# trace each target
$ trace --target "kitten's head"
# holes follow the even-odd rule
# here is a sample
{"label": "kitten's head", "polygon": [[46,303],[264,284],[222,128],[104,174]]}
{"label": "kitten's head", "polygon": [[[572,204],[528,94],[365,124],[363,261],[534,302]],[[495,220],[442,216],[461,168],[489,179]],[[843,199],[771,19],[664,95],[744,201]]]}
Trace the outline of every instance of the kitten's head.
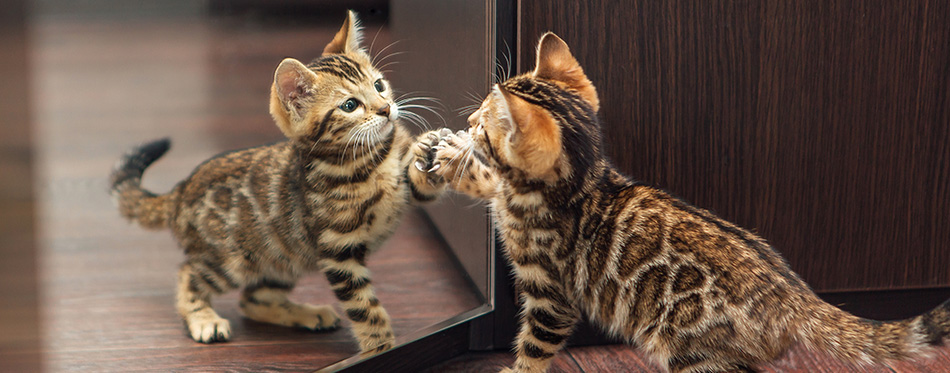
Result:
{"label": "kitten's head", "polygon": [[362,34],[356,14],[350,10],[341,29],[325,48],[322,56],[305,65],[293,58],[285,58],[276,69],[271,92],[270,112],[282,132],[289,138],[295,140],[301,139],[328,144],[345,144],[351,141],[379,141],[390,136],[399,113],[390,84],[372,64],[372,60],[361,44]]}
{"label": "kitten's head", "polygon": [[532,71],[495,85],[480,107],[467,119],[470,125],[469,132],[477,149],[499,168],[519,170],[516,174],[527,179],[556,183],[584,170],[600,157],[601,140],[596,112],[600,106],[595,88],[587,77],[563,40],[549,32],[542,37],[538,44],[536,68]]}

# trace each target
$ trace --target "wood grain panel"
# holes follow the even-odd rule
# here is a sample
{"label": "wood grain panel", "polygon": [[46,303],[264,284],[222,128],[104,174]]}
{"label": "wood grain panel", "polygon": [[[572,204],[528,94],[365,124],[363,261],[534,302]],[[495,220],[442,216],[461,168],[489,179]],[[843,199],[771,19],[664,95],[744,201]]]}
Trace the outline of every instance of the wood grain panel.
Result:
{"label": "wood grain panel", "polygon": [[608,153],[624,173],[659,186],[766,237],[817,291],[950,286],[950,61],[950,4],[942,1],[895,2],[829,1],[644,1],[520,2],[519,64],[522,71],[534,67],[534,46],[540,34],[551,29],[567,41],[600,93]]}

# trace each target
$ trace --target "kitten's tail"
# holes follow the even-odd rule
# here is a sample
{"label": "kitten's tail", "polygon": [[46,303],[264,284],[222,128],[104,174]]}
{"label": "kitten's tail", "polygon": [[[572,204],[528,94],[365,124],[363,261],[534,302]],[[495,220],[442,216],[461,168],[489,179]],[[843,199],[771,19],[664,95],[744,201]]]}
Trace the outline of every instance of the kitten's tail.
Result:
{"label": "kitten's tail", "polygon": [[118,206],[120,212],[123,217],[134,221],[147,228],[158,228],[166,226],[170,216],[169,195],[156,195],[141,187],[141,178],[145,169],[169,150],[170,146],[170,141],[167,137],[135,147],[123,156],[117,163],[110,176],[111,193]]}
{"label": "kitten's tail", "polygon": [[882,322],[858,317],[837,308],[827,303],[819,301],[799,330],[800,340],[806,345],[816,350],[829,352],[833,355],[844,360],[865,364],[882,363],[886,361],[911,359],[926,355],[933,351],[932,347],[942,345],[950,333],[950,299],[923,315],[902,320]]}

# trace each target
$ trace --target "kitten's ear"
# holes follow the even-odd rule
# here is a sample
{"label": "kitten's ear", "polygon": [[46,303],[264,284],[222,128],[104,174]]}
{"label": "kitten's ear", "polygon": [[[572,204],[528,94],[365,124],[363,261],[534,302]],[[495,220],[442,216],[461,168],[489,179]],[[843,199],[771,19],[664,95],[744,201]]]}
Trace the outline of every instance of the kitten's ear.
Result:
{"label": "kitten's ear", "polygon": [[553,168],[560,158],[562,152],[561,129],[556,120],[544,109],[528,102],[509,92],[497,84],[493,90],[493,94],[503,97],[509,116],[508,120],[513,127],[508,137],[510,149],[509,160],[513,165],[523,170],[531,177],[550,181],[554,181],[558,177]]}
{"label": "kitten's ear", "polygon": [[366,52],[361,49],[362,33],[356,13],[350,10],[347,15],[343,25],[334,38],[324,49],[323,55],[336,54],[353,53],[361,51]]}
{"label": "kitten's ear", "polygon": [[315,92],[316,76],[312,71],[296,59],[286,58],[280,63],[275,72],[274,82],[272,87],[270,111],[282,131],[287,137],[293,137],[296,132],[291,124],[305,117],[305,111],[311,102]]}
{"label": "kitten's ear", "polygon": [[552,32],[547,32],[541,37],[537,49],[537,65],[534,71],[534,77],[552,80],[559,82],[569,88],[576,90],[592,107],[595,112],[599,109],[599,100],[594,86],[586,76],[578,62],[571,53],[567,44]]}

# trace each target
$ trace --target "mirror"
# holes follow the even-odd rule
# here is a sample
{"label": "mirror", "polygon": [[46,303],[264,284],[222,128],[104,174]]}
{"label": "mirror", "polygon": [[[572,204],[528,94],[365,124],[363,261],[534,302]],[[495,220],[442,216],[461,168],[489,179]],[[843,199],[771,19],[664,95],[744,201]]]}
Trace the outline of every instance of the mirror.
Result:
{"label": "mirror", "polygon": [[[242,317],[238,305],[238,290],[212,299],[216,311],[231,322],[232,336],[230,342],[205,345],[190,340],[175,309],[176,274],[184,256],[168,230],[148,231],[122,220],[109,196],[106,176],[121,153],[142,142],[168,136],[173,148],[146,172],[142,186],[157,193],[167,192],[198,165],[218,153],[284,140],[267,111],[269,89],[276,66],[286,56],[308,61],[318,55],[340,27],[347,7],[356,10],[364,24],[365,42],[380,59],[397,92],[441,98],[440,117],[416,108],[435,127],[463,128],[464,120],[454,110],[472,102],[465,93],[480,97],[489,86],[492,65],[489,2],[395,1],[196,1],[128,2],[105,0],[76,3],[56,0],[38,0],[29,24],[36,180],[38,253],[45,368],[115,371],[146,367],[162,370],[197,368],[215,370],[234,368],[253,371],[272,369],[311,370],[351,358],[359,350],[345,320],[341,328],[327,332],[313,332],[262,324]],[[391,317],[398,344],[428,335],[444,325],[488,311],[491,285],[487,216],[484,210],[458,208],[475,202],[451,196],[425,210],[411,208],[394,235],[366,260],[379,298]],[[316,271],[302,278],[290,296],[294,301],[330,305],[343,314],[324,276]]]}

